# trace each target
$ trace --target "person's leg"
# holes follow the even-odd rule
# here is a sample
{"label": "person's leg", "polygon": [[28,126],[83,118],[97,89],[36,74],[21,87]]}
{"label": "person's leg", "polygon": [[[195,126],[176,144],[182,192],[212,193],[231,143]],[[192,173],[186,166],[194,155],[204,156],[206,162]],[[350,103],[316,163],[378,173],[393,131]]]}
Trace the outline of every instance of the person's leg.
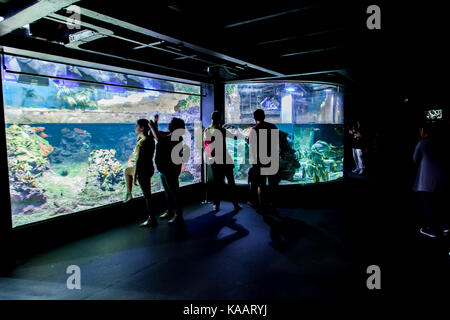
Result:
{"label": "person's leg", "polygon": [[248,174],[249,194],[249,199],[248,203],[251,207],[256,208],[257,208],[257,202],[258,204],[257,195],[258,191],[257,190],[257,185],[255,179],[255,168],[253,167],[249,169]]}
{"label": "person's leg", "polygon": [[359,171],[360,174],[364,172],[365,168],[363,158],[363,154],[362,149],[356,149],[358,161],[358,165]]}
{"label": "person's leg", "polygon": [[268,176],[268,186],[266,194],[268,204],[271,209],[275,209],[275,203],[276,195],[280,179],[278,174],[274,175]]}
{"label": "person's leg", "polygon": [[124,172],[125,176],[127,191],[126,198],[124,201],[125,203],[130,201],[132,198],[133,179],[133,176],[135,172],[135,167],[128,167],[130,168],[126,168]]}
{"label": "person's leg", "polygon": [[153,209],[151,206],[151,176],[138,176],[138,181],[144,196],[144,199],[146,203],[146,206],[148,214],[148,218],[145,222],[141,224],[141,226],[146,227],[156,226],[157,222],[156,217]]}
{"label": "person's leg", "polygon": [[433,215],[433,206],[432,193],[430,192],[420,192],[420,196],[421,196],[423,202],[424,216],[424,225],[420,230],[421,233],[428,236],[432,237],[436,236],[433,229],[434,222]]}
{"label": "person's leg", "polygon": [[182,206],[180,194],[179,177],[179,175],[173,175],[172,180],[172,189],[174,190],[173,193],[174,197],[173,198],[174,202],[174,206],[176,210],[176,215],[182,217]]}
{"label": "person's leg", "polygon": [[214,210],[218,211],[220,206],[220,202],[221,194],[223,191],[224,178],[224,174],[223,169],[220,167],[222,166],[215,165],[211,166],[213,177],[213,183],[212,187],[213,195],[212,195]]}
{"label": "person's leg", "polygon": [[151,191],[151,177],[146,177],[140,178],[139,176],[139,183],[145,199],[146,201],[146,205],[149,215],[154,215],[153,211],[150,205]]}
{"label": "person's leg", "polygon": [[438,209],[439,207],[441,222],[442,220],[442,227],[444,235],[448,235],[449,233],[450,222],[449,219],[449,209],[448,200],[447,200],[449,196],[448,192],[443,192],[439,194],[439,202],[437,205]]}
{"label": "person's leg", "polygon": [[260,174],[260,168],[258,167],[252,167],[253,171],[252,172],[251,193],[253,197],[254,204],[253,208],[261,208],[263,204],[262,201],[263,199],[263,195],[262,197],[265,182],[263,178]]}
{"label": "person's leg", "polygon": [[236,184],[235,183],[233,167],[231,166],[227,166],[224,173],[225,177],[226,177],[230,196],[235,210],[237,210],[241,209],[241,208],[238,203],[237,196]]}
{"label": "person's leg", "polygon": [[352,147],[352,152],[355,165],[355,169],[351,171],[354,173],[358,172],[360,168],[359,167],[358,155],[357,154],[357,149],[353,148]]}
{"label": "person's leg", "polygon": [[432,225],[433,231],[437,234],[443,234],[444,230],[448,230],[448,225],[446,217],[446,210],[447,212],[445,197],[445,193],[441,192],[433,192],[431,196],[432,201],[431,205],[432,215]]}
{"label": "person's leg", "polygon": [[173,206],[176,210],[175,216],[170,220],[169,219],[169,224],[183,224],[182,206],[180,197],[179,188],[179,176],[174,174],[173,175],[169,175],[167,178],[168,184],[171,194],[171,198],[173,202],[172,204]]}
{"label": "person's leg", "polygon": [[267,186],[266,184],[267,176],[265,176],[259,175],[257,178],[257,188],[259,208],[266,209],[267,207],[267,203],[266,192]]}
{"label": "person's leg", "polygon": [[168,179],[168,177],[166,174],[160,173],[161,180],[165,194],[166,198],[166,203],[167,209],[166,213],[163,214],[159,217],[162,219],[171,219],[174,215],[174,211],[172,197]]}

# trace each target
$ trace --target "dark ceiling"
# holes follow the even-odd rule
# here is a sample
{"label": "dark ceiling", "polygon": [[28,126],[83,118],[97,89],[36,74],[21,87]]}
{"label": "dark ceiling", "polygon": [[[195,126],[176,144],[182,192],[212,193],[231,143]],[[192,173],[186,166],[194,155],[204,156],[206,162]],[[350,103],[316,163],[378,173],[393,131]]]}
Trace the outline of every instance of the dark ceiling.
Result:
{"label": "dark ceiling", "polygon": [[[427,1],[427,6],[402,2],[375,1],[382,9],[382,30],[370,30],[366,29],[367,7],[374,1],[238,1],[234,0],[220,1],[136,1],[71,0],[15,1],[0,0],[0,15],[7,19],[0,23],[0,45],[8,46],[100,63],[206,82],[252,79],[266,79],[317,80],[342,83],[365,83],[366,87],[375,86],[380,82],[394,90],[402,90],[407,87],[423,88],[425,82],[432,81],[437,82],[436,71],[441,69],[445,75],[448,65],[446,39],[448,29],[445,9],[431,1]],[[73,15],[64,9],[72,3],[80,8],[81,29],[71,28],[67,18]],[[92,30],[91,36],[72,43],[68,36],[84,30]],[[19,24],[32,20],[28,34]],[[4,33],[5,27],[16,26],[14,31]],[[17,13],[28,7],[28,13],[19,17]]]}
{"label": "dark ceiling", "polygon": [[[348,81],[350,76],[352,48],[360,20],[348,17],[359,17],[350,13],[362,11],[362,7],[339,4],[335,1],[275,1],[270,3],[251,1],[152,1],[150,5],[142,6],[142,1],[131,0],[118,2],[81,0],[71,2],[80,7],[81,29],[73,28],[65,22],[75,13],[66,11],[67,4],[55,11],[42,5],[35,10],[41,10],[41,18],[31,23],[29,35],[21,28],[0,38],[0,44],[26,49],[100,62],[202,81],[220,81],[262,78],[291,79],[319,77],[324,80],[343,82]],[[7,17],[34,3],[30,1],[4,1],[0,5],[0,15]],[[79,43],[70,43],[69,35],[83,30],[93,30],[98,36],[94,38],[85,38]]]}

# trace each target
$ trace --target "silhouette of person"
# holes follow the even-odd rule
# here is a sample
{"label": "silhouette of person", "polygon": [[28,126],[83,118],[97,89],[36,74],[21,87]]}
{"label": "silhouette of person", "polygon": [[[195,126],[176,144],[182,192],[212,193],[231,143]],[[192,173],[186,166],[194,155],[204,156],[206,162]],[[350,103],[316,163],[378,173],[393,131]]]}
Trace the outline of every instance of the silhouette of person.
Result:
{"label": "silhouette of person", "polygon": [[365,169],[365,165],[363,157],[364,140],[363,139],[365,138],[361,128],[360,121],[356,121],[356,122],[353,128],[349,130],[349,132],[352,136],[352,146],[353,156],[356,167],[352,172],[355,173],[362,175],[364,173]]}
{"label": "silhouette of person", "polygon": [[[214,111],[211,116],[211,125],[205,129],[204,136],[206,154],[209,159],[214,159],[214,161],[211,165],[213,180],[212,192],[213,204],[213,210],[217,213],[220,209],[221,194],[224,192],[225,186],[224,181],[226,177],[231,193],[233,206],[235,211],[242,209],[239,205],[236,196],[234,173],[233,171],[234,167],[233,160],[227,150],[226,143],[226,137],[235,139],[236,135],[230,132],[226,129],[226,125],[221,124],[221,117],[219,111]],[[207,147],[218,138],[221,139],[222,150],[211,150]]]}
{"label": "silhouette of person", "polygon": [[[272,142],[272,138],[271,131],[279,129],[273,124],[265,121],[265,113],[261,108],[254,111],[254,118],[256,125],[252,127],[249,137],[249,145],[253,144],[256,151],[256,161],[250,169],[249,171],[250,193],[251,199],[249,204],[255,208],[261,213],[265,213],[269,210],[276,212],[276,210],[273,204],[273,194],[280,181],[279,171],[273,175],[263,175],[260,169],[268,167],[272,164],[265,164],[261,162],[261,154],[260,149],[261,143],[266,143],[267,149],[267,156],[279,150],[271,150]],[[267,130],[267,141],[258,141],[262,138],[260,134],[260,130]],[[279,148],[280,142],[276,141],[275,145]],[[256,138],[256,142],[252,140],[252,136]]]}
{"label": "silhouette of person", "polygon": [[[184,224],[181,201],[179,193],[179,176],[181,172],[182,164],[176,164],[172,158],[173,149],[183,140],[181,134],[178,140],[172,139],[175,131],[177,131],[177,134],[185,132],[185,123],[182,119],[174,117],[169,124],[168,128],[168,132],[158,130],[158,115],[156,115],[154,121],[150,120],[150,128],[153,135],[157,141],[155,159],[155,163],[157,168],[160,173],[161,180],[165,192],[167,203],[167,211],[159,217],[162,219],[169,219],[168,223],[171,225],[180,225]],[[178,155],[182,158],[182,149]]]}
{"label": "silhouette of person", "polygon": [[448,128],[436,124],[424,129],[421,134],[422,138],[417,145],[413,156],[413,160],[418,166],[418,170],[414,186],[414,191],[419,193],[423,201],[425,217],[424,225],[420,230],[421,233],[429,237],[436,237],[439,233],[448,234],[448,207],[446,199],[449,189],[449,179],[450,171],[449,167],[450,161],[449,152],[447,147],[448,143]]}
{"label": "silhouette of person", "polygon": [[132,190],[133,184],[136,185],[138,181],[145,199],[147,209],[149,216],[147,220],[142,226],[155,226],[157,222],[154,212],[151,207],[150,201],[151,195],[151,178],[154,174],[153,157],[155,149],[155,143],[153,137],[149,133],[150,128],[148,119],[139,119],[136,124],[135,131],[139,136],[135,150],[136,155],[135,166],[125,169],[125,175],[127,187],[127,195],[124,202],[127,203],[132,199]]}

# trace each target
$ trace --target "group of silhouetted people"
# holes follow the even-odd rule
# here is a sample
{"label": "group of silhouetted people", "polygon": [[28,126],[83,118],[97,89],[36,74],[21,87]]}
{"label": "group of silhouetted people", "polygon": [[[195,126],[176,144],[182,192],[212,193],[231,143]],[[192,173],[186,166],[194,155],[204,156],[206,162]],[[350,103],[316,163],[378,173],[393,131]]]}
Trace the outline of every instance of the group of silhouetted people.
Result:
{"label": "group of silhouetted people", "polygon": [[[139,119],[135,128],[135,132],[139,135],[135,150],[136,156],[135,165],[126,169],[125,173],[127,188],[127,194],[124,203],[129,202],[132,198],[132,188],[138,181],[142,190],[149,216],[146,221],[141,224],[142,227],[152,227],[157,225],[156,213],[151,203],[151,179],[154,173],[153,156],[155,156],[155,163],[160,175],[167,201],[167,211],[159,217],[162,219],[167,219],[170,225],[183,224],[182,208],[179,193],[179,176],[181,172],[182,163],[175,163],[172,158],[172,151],[177,144],[182,141],[182,134],[185,129],[185,124],[183,120],[178,118],[173,118],[168,127],[168,132],[158,130],[158,116],[155,116],[155,120]],[[178,130],[182,130],[178,139],[173,139],[172,135]],[[182,155],[182,150],[180,150],[180,158]],[[157,141],[155,149],[155,140]]]}
{"label": "group of silhouetted people", "polygon": [[[252,160],[252,166],[247,174],[250,187],[250,199],[248,203],[260,213],[276,213],[273,194],[280,181],[278,168],[269,174],[267,170],[274,164],[268,162],[268,155],[276,154],[279,161],[279,145],[278,134],[274,135],[269,133],[278,131],[276,126],[265,121],[264,110],[258,109],[253,114],[256,123],[251,129],[247,137],[232,126],[222,124],[220,112],[214,111],[211,116],[211,125],[204,130],[203,136],[206,159],[212,171],[213,180],[209,191],[213,204],[213,212],[220,211],[220,203],[225,193],[225,177],[232,196],[231,201],[235,211],[242,209],[238,202],[234,174],[234,162],[227,149],[226,138],[247,139]],[[179,190],[179,179],[182,165],[180,161],[174,161],[173,154],[183,157],[183,148],[173,149],[181,142],[185,129],[184,120],[174,117],[168,127],[168,132],[158,130],[158,116],[153,120],[139,119],[136,124],[135,131],[139,135],[135,150],[135,164],[125,170],[127,193],[124,203],[132,200],[132,188],[138,181],[145,199],[149,216],[140,226],[151,227],[158,225],[154,209],[151,203],[151,179],[154,173],[153,158],[160,175],[167,201],[167,211],[160,215],[160,219],[167,219],[170,225],[183,225],[182,207]],[[418,171],[414,189],[421,196],[424,206],[425,218],[421,233],[430,237],[436,237],[441,234],[447,235],[449,230],[447,207],[446,203],[450,184],[450,160],[448,144],[449,134],[448,126],[433,124],[422,129],[421,138],[416,147],[413,158],[418,167]],[[360,174],[364,173],[365,165],[363,157],[364,134],[359,121],[348,131],[352,136],[352,149],[356,167],[352,172]]]}
{"label": "group of silhouetted people", "polygon": [[[263,110],[259,109],[254,112],[255,125],[251,128],[249,137],[246,137],[232,126],[222,124],[219,111],[213,111],[211,118],[211,125],[205,129],[203,136],[206,156],[211,165],[213,181],[210,195],[213,201],[213,212],[220,211],[220,202],[225,192],[225,177],[232,192],[232,202],[235,211],[242,209],[239,205],[235,188],[234,171],[234,163],[226,147],[226,138],[237,138],[248,139],[249,145],[254,145],[252,166],[249,171],[250,194],[251,198],[249,204],[261,213],[276,212],[272,199],[274,189],[279,183],[278,166],[274,173],[266,173],[264,169],[270,169],[272,164],[267,162],[267,155],[279,157],[278,150],[279,141],[273,140],[278,138],[278,133],[274,137],[270,132],[278,130],[276,126],[265,121],[265,115]],[[173,118],[168,127],[168,132],[158,130],[158,115],[154,120],[140,119],[136,122],[135,132],[139,135],[135,149],[135,159],[134,164],[130,163],[130,167],[125,170],[127,193],[124,202],[129,202],[132,198],[132,188],[139,183],[143,193],[149,217],[140,226],[145,227],[152,227],[157,225],[156,213],[151,203],[151,179],[154,173],[153,157],[161,178],[167,202],[167,211],[160,215],[160,219],[167,219],[170,225],[184,225],[179,188],[179,179],[182,165],[180,161],[174,161],[173,156],[175,154],[182,158],[183,154],[183,148],[175,149],[178,144],[182,142],[182,136],[185,131],[185,124],[183,120],[178,118]],[[260,148],[267,145],[262,154]],[[260,135],[262,130],[266,130],[265,135]],[[275,161],[277,166],[279,161]]]}
{"label": "group of silhouetted people", "polygon": [[[265,112],[261,109],[257,109],[253,114],[256,124],[251,129],[247,137],[235,129],[233,126],[221,123],[221,117],[218,111],[213,112],[211,118],[211,125],[204,131],[204,145],[208,163],[213,159],[211,166],[213,181],[210,193],[213,203],[213,211],[220,211],[220,205],[221,195],[225,194],[224,183],[226,177],[232,196],[232,202],[235,210],[241,209],[236,198],[235,182],[234,175],[234,163],[232,158],[228,152],[226,145],[226,138],[237,139],[246,139],[250,148],[250,157],[252,161],[252,166],[248,172],[248,179],[250,187],[250,199],[248,204],[262,214],[269,213],[276,213],[275,207],[272,200],[276,187],[280,181],[278,172],[279,156],[279,138],[278,129],[275,125],[265,121]],[[268,169],[274,165],[273,160],[278,158],[278,161],[274,161],[276,165],[274,172],[269,173],[265,173],[263,169]],[[221,140],[216,144],[216,148],[211,148],[217,137]],[[261,135],[261,130],[265,130],[265,134]],[[219,134],[215,134],[216,130]]]}
{"label": "group of silhouetted people", "polygon": [[[449,209],[448,200],[450,188],[450,150],[448,147],[448,141],[450,141],[450,123],[447,121],[427,122],[420,130],[420,139],[415,147],[412,159],[416,167],[416,175],[413,187],[413,190],[421,200],[423,206],[421,211],[422,215],[421,224],[419,231],[422,235],[432,238],[442,237],[448,236],[449,230]],[[362,126],[360,121],[356,121],[348,131],[350,135],[352,147],[352,152],[355,168],[351,171],[356,174],[364,174],[366,170],[366,160],[369,158],[367,152],[369,139],[367,129]]]}

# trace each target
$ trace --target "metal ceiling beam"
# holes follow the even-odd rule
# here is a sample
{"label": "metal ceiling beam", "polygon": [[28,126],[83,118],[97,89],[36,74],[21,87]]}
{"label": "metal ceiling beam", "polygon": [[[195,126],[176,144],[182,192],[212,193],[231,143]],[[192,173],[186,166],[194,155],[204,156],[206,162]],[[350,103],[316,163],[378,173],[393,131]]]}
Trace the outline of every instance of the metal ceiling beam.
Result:
{"label": "metal ceiling beam", "polygon": [[143,45],[137,47],[131,48],[134,50],[142,49],[143,48],[152,47],[163,43],[163,41],[157,41],[159,42],[154,42],[149,44]]}
{"label": "metal ceiling beam", "polygon": [[176,45],[180,45],[198,52],[240,65],[245,66],[270,74],[278,76],[283,76],[283,74],[279,72],[262,67],[254,64],[219,53],[215,51],[211,50],[186,42],[165,35],[127,22],[108,16],[102,14],[85,8],[80,8],[80,12],[81,16],[85,16],[133,31],[139,33],[168,42],[172,43]]}
{"label": "metal ceiling beam", "polygon": [[[143,61],[139,60],[126,58],[119,56],[105,53],[93,50],[89,50],[84,48],[81,48],[80,45],[105,37],[115,37],[126,41],[130,41],[142,45],[144,44],[133,40],[114,35],[113,31],[108,29],[99,27],[85,22],[79,21],[80,25],[97,31],[97,33],[92,36],[85,38],[81,40],[72,42],[65,44],[65,47],[86,52],[92,53],[109,57],[143,64],[161,68],[174,71],[181,72],[189,74],[206,78],[207,76],[200,74],[188,71],[164,66]],[[64,21],[65,17],[61,15],[55,14],[50,14],[49,17],[43,17],[46,19],[58,22]]]}
{"label": "metal ceiling beam", "polygon": [[96,54],[104,56],[122,60],[141,64],[156,67],[163,69],[174,71],[182,73],[189,74],[204,78],[208,77],[205,75],[192,72],[184,70],[168,67],[160,65],[142,61],[134,59],[126,58],[119,56],[105,53],[92,50],[84,49],[79,47],[80,43],[76,42],[74,42],[70,44],[70,48],[82,51]]}
{"label": "metal ceiling beam", "polygon": [[191,58],[195,58],[196,56],[197,55],[192,55],[190,56],[179,57],[172,59],[175,60],[182,60]]}
{"label": "metal ceiling beam", "polygon": [[80,0],[43,0],[35,3],[24,9],[12,16],[0,22],[0,36],[5,35],[13,31],[26,25],[34,22],[50,14],[79,1]]}
{"label": "metal ceiling beam", "polygon": [[337,73],[342,74],[340,73],[347,70],[345,69],[334,69],[332,70],[327,70],[314,72],[304,73],[286,75],[282,76],[268,77],[255,78],[239,80],[240,81],[245,81],[256,80],[254,81],[261,80],[274,80],[279,79],[290,78],[306,76],[322,74],[335,73]]}
{"label": "metal ceiling beam", "polygon": [[260,42],[256,44],[258,46],[276,43],[284,41],[307,38],[309,37],[313,37],[325,34],[343,31],[345,29],[343,28],[339,28],[337,29],[327,30],[309,33],[307,34],[296,36],[288,37],[277,39]]}
{"label": "metal ceiling beam", "polygon": [[[77,21],[77,24],[79,24],[79,26],[83,26],[87,28],[92,29],[101,34],[105,36],[110,36],[114,34],[111,30],[93,25],[85,22],[83,21]],[[74,24],[67,20],[67,17],[54,13],[52,13],[47,16],[49,17],[43,17],[46,19],[52,20],[53,17],[53,21],[58,21],[63,24],[66,20],[68,25],[70,24],[74,26],[76,26],[76,24]]]}
{"label": "metal ceiling beam", "polygon": [[[130,42],[140,45],[142,47],[147,47],[161,51],[167,52],[178,56],[182,58],[189,58],[195,60],[200,61],[207,64],[212,64],[212,62],[202,59],[196,57],[191,55],[186,55],[182,53],[173,51],[158,47],[155,45],[163,42],[154,43],[155,46],[147,45],[141,42],[123,37],[114,34],[114,32],[108,29],[102,28],[92,24],[87,23],[82,21],[78,21],[78,24],[81,26],[92,29],[97,31],[98,35],[95,35],[77,42],[78,43],[72,43],[66,44],[66,47],[78,49],[83,49],[78,47],[79,45],[96,40],[100,38],[107,37],[111,37]],[[46,17],[43,18],[61,23],[65,21],[66,17],[58,14],[53,13]],[[218,63],[214,65],[219,65]]]}
{"label": "metal ceiling beam", "polygon": [[301,8],[298,8],[278,13],[270,15],[252,19],[240,22],[239,22],[224,26],[225,29],[227,29],[243,25],[261,21],[270,19],[282,16],[284,15],[296,13],[302,11],[316,7],[320,6],[318,5],[312,5]]}
{"label": "metal ceiling beam", "polygon": [[334,46],[336,47],[331,47],[327,48],[317,49],[306,51],[297,52],[285,54],[280,55],[280,57],[287,57],[301,55],[313,53],[320,52],[328,51],[333,50],[344,48],[344,46]]}
{"label": "metal ceiling beam", "polygon": [[352,77],[349,71],[345,69],[343,70],[341,70],[337,72],[339,74],[347,79],[351,81],[353,81]]}

